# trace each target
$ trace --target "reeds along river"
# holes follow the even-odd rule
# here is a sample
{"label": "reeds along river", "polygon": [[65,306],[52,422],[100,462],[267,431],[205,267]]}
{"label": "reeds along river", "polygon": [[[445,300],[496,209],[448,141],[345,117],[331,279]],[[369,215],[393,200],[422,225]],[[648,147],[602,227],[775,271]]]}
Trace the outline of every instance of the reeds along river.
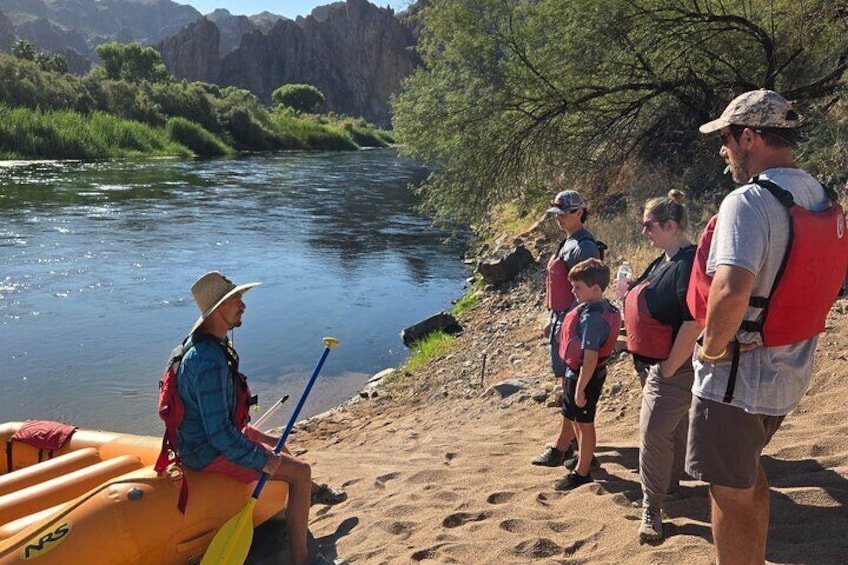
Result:
{"label": "reeds along river", "polygon": [[[0,168],[0,421],[41,418],[124,432],[157,433],[162,429],[155,412],[157,383],[169,351],[184,337],[199,314],[189,290],[195,278],[209,270],[220,270],[238,282],[260,281],[264,284],[246,294],[247,311],[233,338],[252,387],[265,407],[287,392],[296,400],[323,348],[321,337],[333,334],[342,344],[331,353],[303,415],[318,413],[353,395],[373,372],[402,362],[406,355],[397,331],[443,308],[461,294],[466,271],[460,260],[461,242],[444,244],[446,235],[414,211],[416,200],[407,187],[426,173],[418,164],[397,160],[394,150],[337,153],[291,153],[199,161],[133,161],[30,164]],[[287,411],[281,411],[273,424],[284,424]]]}

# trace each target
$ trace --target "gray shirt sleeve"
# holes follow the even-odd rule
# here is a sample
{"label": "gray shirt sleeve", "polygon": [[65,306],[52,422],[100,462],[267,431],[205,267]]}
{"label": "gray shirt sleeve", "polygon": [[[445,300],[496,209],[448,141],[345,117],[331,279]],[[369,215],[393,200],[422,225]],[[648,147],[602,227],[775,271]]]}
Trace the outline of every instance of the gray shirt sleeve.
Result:
{"label": "gray shirt sleeve", "polygon": [[752,191],[737,191],[727,196],[721,204],[718,221],[713,239],[713,244],[706,271],[713,275],[718,265],[731,265],[744,268],[756,276],[760,271],[766,258],[769,254],[769,220],[762,205],[762,198],[752,198]]}
{"label": "gray shirt sleeve", "polygon": [[606,340],[609,334],[610,328],[603,316],[595,312],[584,314],[581,342],[581,348],[585,351],[599,351],[602,345]]}

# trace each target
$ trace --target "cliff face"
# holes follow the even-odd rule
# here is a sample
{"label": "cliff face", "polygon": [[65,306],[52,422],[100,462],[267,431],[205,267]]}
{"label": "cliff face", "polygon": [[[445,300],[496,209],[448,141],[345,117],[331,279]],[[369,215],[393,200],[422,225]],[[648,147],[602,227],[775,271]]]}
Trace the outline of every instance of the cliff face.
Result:
{"label": "cliff face", "polygon": [[159,44],[158,48],[163,56],[163,61],[169,72],[178,78],[196,81],[215,82],[218,72],[220,61],[220,32],[216,24],[205,18],[201,18],[198,22],[190,24],[178,33]]}
{"label": "cliff face", "polygon": [[401,80],[411,73],[418,61],[411,48],[415,44],[410,30],[397,19],[391,9],[379,8],[363,0],[349,0],[317,9],[318,17],[311,15],[297,21],[279,20],[267,34],[257,31],[244,35],[238,48],[222,57],[217,64],[198,54],[199,45],[217,55],[218,48],[211,22],[190,26],[160,45],[168,70],[180,79],[199,80],[248,89],[269,102],[272,90],[286,83],[308,83],[320,89],[326,97],[326,109],[355,116],[363,116],[371,122],[384,126],[390,125],[389,97],[400,90]]}

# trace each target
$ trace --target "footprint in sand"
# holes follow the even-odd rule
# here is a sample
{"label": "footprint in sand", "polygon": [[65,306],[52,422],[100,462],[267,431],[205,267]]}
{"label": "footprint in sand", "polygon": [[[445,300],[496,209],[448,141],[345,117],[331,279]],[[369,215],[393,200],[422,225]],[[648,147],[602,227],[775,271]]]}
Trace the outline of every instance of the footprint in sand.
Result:
{"label": "footprint in sand", "polygon": [[516,545],[513,552],[519,555],[536,559],[547,558],[560,554],[563,550],[560,546],[551,540],[546,538],[538,538],[524,541]]}
{"label": "footprint in sand", "polygon": [[385,483],[391,480],[398,478],[402,474],[399,472],[392,472],[377,477],[375,481],[375,486],[379,488],[385,488]]}
{"label": "footprint in sand", "polygon": [[414,561],[423,561],[429,559],[435,559],[438,553],[438,549],[445,544],[440,544],[431,548],[420,550],[413,553],[411,557]]}
{"label": "footprint in sand", "polygon": [[455,528],[470,522],[482,521],[489,518],[492,514],[491,512],[485,511],[484,512],[472,513],[461,512],[449,515],[442,521],[442,526],[448,528]]}
{"label": "footprint in sand", "polygon": [[449,465],[452,463],[453,459],[457,457],[458,453],[452,452],[448,452],[446,453],[445,454],[445,459],[444,463],[445,465]]}
{"label": "footprint in sand", "polygon": [[486,500],[490,504],[502,504],[507,502],[511,500],[515,493],[513,492],[497,492],[489,495]]}
{"label": "footprint in sand", "polygon": [[530,529],[530,524],[527,520],[517,519],[509,519],[501,522],[498,526],[503,530],[512,533],[529,533]]}

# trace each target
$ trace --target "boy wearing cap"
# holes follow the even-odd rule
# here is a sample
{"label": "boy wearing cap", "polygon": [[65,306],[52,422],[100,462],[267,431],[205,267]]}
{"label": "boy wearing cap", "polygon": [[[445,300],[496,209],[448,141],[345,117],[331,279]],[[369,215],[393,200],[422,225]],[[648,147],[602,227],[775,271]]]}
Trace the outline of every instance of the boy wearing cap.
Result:
{"label": "boy wearing cap", "polygon": [[[307,545],[307,531],[312,483],[310,466],[285,452],[276,455],[273,450],[277,440],[248,425],[248,407],[251,401],[245,379],[238,371],[238,357],[226,335],[230,329],[241,326],[245,307],[241,295],[261,283],[236,285],[219,272],[213,271],[202,276],[192,287],[192,293],[201,312],[184,347],[185,352],[177,372],[177,390],[186,410],[177,431],[179,458],[189,468],[200,471],[224,473],[243,483],[257,481],[263,472],[269,474],[269,479],[286,481],[289,485],[286,519],[290,540],[291,555],[294,565],[306,565],[309,561]],[[330,563],[319,555],[315,563]]]}
{"label": "boy wearing cap", "polygon": [[[800,278],[791,265],[784,270],[783,261],[799,236],[807,234],[808,224],[793,214],[820,216],[837,206],[821,184],[795,164],[792,152],[802,119],[786,99],[769,89],[746,92],[732,101],[719,118],[700,127],[702,133],[718,132],[721,144],[720,153],[737,184],[743,185],[726,196],[720,207],[710,242],[707,229],[702,236],[687,298],[691,310],[705,327],[694,360],[695,376],[690,421],[686,470],[690,475],[710,483],[712,531],[718,560],[722,565],[764,563],[769,515],[769,490],[760,455],[788,412],[797,407],[809,384],[818,334],[824,327],[824,316],[810,325],[798,308],[782,308],[773,290]],[[833,268],[840,269],[844,281],[845,265],[841,260],[822,260],[805,251],[802,279],[809,287]],[[825,251],[838,258],[837,250],[845,248],[844,219],[840,209],[833,222],[834,249]],[[809,325],[811,330],[790,343],[775,338],[771,330],[777,324],[781,329]],[[813,293],[812,302],[824,301],[824,314],[837,296],[835,291]],[[794,211],[775,196],[786,191],[797,206]]]}
{"label": "boy wearing cap", "polygon": [[[550,312],[550,322],[546,330],[551,346],[551,364],[555,379],[562,385],[567,368],[558,354],[560,332],[563,320],[567,312],[575,306],[576,302],[568,276],[570,269],[579,262],[592,258],[600,258],[600,251],[596,240],[593,235],[584,225],[588,217],[585,201],[577,191],[565,190],[557,194],[546,213],[553,215],[560,230],[566,233],[566,237],[559,245],[547,263],[546,290],[546,306]],[[558,435],[553,444],[549,446],[538,456],[531,461],[533,465],[553,467],[561,466],[565,461],[576,456],[572,444],[576,437],[576,432],[571,422],[563,417]]]}

